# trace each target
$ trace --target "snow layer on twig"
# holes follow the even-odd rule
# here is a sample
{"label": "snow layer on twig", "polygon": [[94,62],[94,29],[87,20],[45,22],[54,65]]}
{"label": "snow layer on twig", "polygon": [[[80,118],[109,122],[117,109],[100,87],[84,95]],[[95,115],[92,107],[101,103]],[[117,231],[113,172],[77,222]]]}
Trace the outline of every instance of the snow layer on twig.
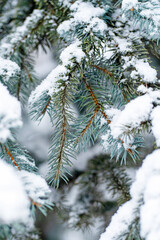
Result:
{"label": "snow layer on twig", "polygon": [[147,121],[148,119],[153,106],[152,101],[152,100],[148,94],[145,94],[145,95],[138,97],[127,104],[123,110],[114,116],[110,125],[112,137],[117,138],[122,134],[129,128],[129,130],[130,130],[137,127],[141,124],[141,122]]}
{"label": "snow layer on twig", "polygon": [[78,24],[87,24],[87,25],[84,29],[85,33],[87,31],[88,33],[91,29],[92,30],[95,32],[99,32],[103,34],[107,29],[107,26],[103,20],[98,18],[105,14],[105,10],[102,8],[98,7],[94,7],[92,3],[88,2],[83,2],[80,0],[79,0],[70,6],[71,14],[71,19],[63,22],[60,24],[57,30],[60,35],[63,35],[63,33],[68,31]]}
{"label": "snow layer on twig", "polygon": [[75,40],[75,42],[71,44],[63,50],[60,56],[60,60],[61,60],[63,65],[65,66],[70,65],[71,67],[74,63],[71,62],[71,59],[74,58],[75,58],[77,63],[80,63],[82,59],[83,58],[85,57],[85,53],[83,52],[81,46],[80,48],[81,42],[79,40]]}
{"label": "snow layer on twig", "polygon": [[34,102],[40,98],[43,93],[46,93],[47,95],[52,97],[53,93],[57,92],[60,90],[58,80],[62,80],[67,82],[68,78],[67,74],[69,71],[67,68],[68,64],[70,67],[74,65],[74,62],[79,63],[80,63],[85,56],[85,54],[80,47],[81,43],[79,40],[75,40],[75,41],[63,50],[60,56],[60,58],[62,62],[62,64],[57,66],[56,68],[52,70],[39,86],[32,92],[29,98],[29,105],[32,106],[33,102]]}
{"label": "snow layer on twig", "polygon": [[20,69],[18,65],[14,62],[13,61],[4,59],[0,57],[0,74],[4,81],[7,82],[10,78],[19,73]]}
{"label": "snow layer on twig", "polygon": [[37,175],[33,173],[25,171],[21,171],[20,174],[21,177],[23,182],[24,182],[24,187],[27,194],[31,200],[37,203],[41,204],[45,204],[45,201],[48,200],[50,193],[51,192],[45,180],[39,175]]}

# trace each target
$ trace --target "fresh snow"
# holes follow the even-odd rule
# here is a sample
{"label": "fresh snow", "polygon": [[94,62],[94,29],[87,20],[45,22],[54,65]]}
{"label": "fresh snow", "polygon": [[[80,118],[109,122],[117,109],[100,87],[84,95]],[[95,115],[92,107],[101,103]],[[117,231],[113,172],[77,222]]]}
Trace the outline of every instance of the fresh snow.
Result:
{"label": "fresh snow", "polygon": [[114,53],[115,52],[110,49],[106,47],[103,54],[104,58],[108,60],[109,59],[113,56]]}
{"label": "fresh snow", "polygon": [[108,28],[106,23],[101,19],[97,17],[93,17],[95,18],[92,18],[87,26],[84,31],[88,32],[92,31],[94,32],[98,32],[102,34],[103,35],[104,33]]}
{"label": "fresh snow", "polygon": [[5,82],[6,82],[12,77],[20,72],[20,69],[18,65],[14,62],[13,61],[4,59],[0,57],[0,74],[2,78],[4,81]]}
{"label": "fresh snow", "polygon": [[17,27],[16,31],[15,32],[8,35],[7,37],[3,38],[1,46],[2,49],[1,54],[2,57],[9,57],[12,52],[14,48],[17,44],[17,42],[23,42],[24,40],[23,38],[29,34],[30,33],[30,29],[42,18],[43,14],[43,10],[35,9],[32,14],[28,17],[27,17],[22,26]]}
{"label": "fresh snow", "polygon": [[29,207],[30,203],[26,194],[24,187],[16,169],[15,169],[10,165],[6,163],[0,159],[0,223],[7,224],[14,223],[12,222],[17,222],[26,223],[29,217],[30,211]]}
{"label": "fresh snow", "polygon": [[160,239],[160,231],[159,227],[160,225],[160,213],[159,208],[160,200],[160,192],[159,188],[160,182],[160,149],[156,150],[151,154],[146,157],[142,166],[138,171],[136,177],[135,183],[133,183],[131,190],[132,199],[133,197],[137,202],[137,207],[140,203],[142,206],[140,209],[140,220],[141,232],[141,236],[147,240],[153,240]]}
{"label": "fresh snow", "polygon": [[130,60],[130,57],[126,56],[126,58],[124,55],[123,59],[125,62],[123,66],[124,69],[131,67],[131,66],[135,68],[136,69],[131,72],[131,77],[137,79],[137,76],[139,76],[141,77],[141,81],[146,82],[155,83],[157,80],[157,71],[153,68],[151,67],[147,61],[148,60],[142,59],[137,59],[136,57],[132,57]]}
{"label": "fresh snow", "polygon": [[154,108],[151,114],[152,125],[152,129],[153,135],[154,135],[156,139],[156,143],[159,148],[160,144],[160,106],[158,106]]}
{"label": "fresh snow", "polygon": [[140,96],[138,97],[127,104],[123,110],[114,116],[112,120],[110,125],[112,137],[117,138],[122,134],[126,132],[127,134],[128,130],[130,130],[137,127],[143,122],[148,120],[153,106],[152,101],[153,101],[149,94],[144,94],[146,95]]}
{"label": "fresh snow", "polygon": [[77,1],[73,4],[72,4],[70,8],[73,13],[71,13],[71,16],[73,16],[75,21],[78,22],[80,22],[89,23],[91,19],[95,17],[99,17],[103,15],[104,15],[105,11],[105,10],[99,7],[95,7],[91,4],[93,3],[87,2]]}
{"label": "fresh snow", "polygon": [[157,71],[153,68],[150,66],[148,62],[144,62],[144,60],[142,59],[140,59],[136,61],[134,66],[135,66],[136,69],[138,74],[140,75],[145,82],[150,82],[155,83],[157,79]]}
{"label": "fresh snow", "polygon": [[63,50],[60,56],[60,61],[61,59],[62,64],[57,66],[56,68],[52,70],[49,74],[42,82],[31,94],[29,98],[29,106],[32,106],[33,103],[40,98],[43,93],[47,94],[47,95],[52,97],[52,95],[60,90],[58,80],[60,80],[60,79],[67,82],[68,78],[67,73],[69,73],[69,71],[67,68],[68,65],[70,67],[74,65],[73,58],[78,63],[80,63],[85,56],[85,54],[80,47],[81,43],[79,40],[75,40],[75,41]]}
{"label": "fresh snow", "polygon": [[20,171],[19,173],[21,177],[24,184],[24,188],[27,193],[28,197],[33,201],[40,204],[45,204],[46,201],[48,201],[48,197],[49,197],[51,191],[50,190],[45,180],[39,175],[37,175],[33,173],[25,171]]}
{"label": "fresh snow", "polygon": [[105,14],[105,10],[99,7],[94,7],[92,3],[88,2],[83,2],[80,0],[78,1],[77,1],[70,6],[71,13],[71,17],[70,20],[67,20],[61,23],[57,29],[58,33],[61,35],[62,35],[70,30],[75,26],[79,24],[86,24],[86,27],[84,28],[84,32],[90,32],[91,29],[94,32],[99,32],[102,34],[107,30],[107,26],[105,22],[102,19],[98,18],[102,16]]}
{"label": "fresh snow", "polygon": [[71,66],[74,64],[71,61],[72,58],[75,58],[77,63],[80,63],[82,59],[83,58],[85,57],[85,53],[82,50],[81,45],[80,47],[81,43],[79,40],[76,40],[75,42],[71,44],[63,50],[60,56],[60,60],[61,60],[63,65],[65,66],[69,65]]}
{"label": "fresh snow", "polygon": [[120,207],[118,211],[112,217],[110,225],[107,227],[105,232],[101,235],[100,240],[123,240],[128,236],[125,234],[129,233],[129,227],[133,224],[137,217],[141,218],[140,219],[140,231],[141,237],[147,240],[155,240],[160,239],[160,228],[159,230],[160,222],[160,212],[159,208],[160,200],[160,187],[159,189],[160,181],[160,149],[154,151],[154,152],[147,156],[143,163],[141,168],[137,172],[136,177],[134,182],[132,185],[130,193],[131,193],[131,200],[126,203]]}
{"label": "fresh snow", "polygon": [[137,6],[138,2],[138,0],[123,0],[122,3],[122,9],[129,10],[132,8],[135,8]]}
{"label": "fresh snow", "polygon": [[123,240],[125,239],[123,236],[128,233],[129,229],[129,227],[134,219],[135,217],[135,204],[133,200],[132,200],[130,201],[129,201],[118,209],[117,213],[114,214],[111,220],[111,222],[107,229],[106,230],[101,236],[99,240]]}
{"label": "fresh snow", "polygon": [[11,129],[20,127],[22,126],[21,115],[21,109],[19,101],[13,96],[11,95],[10,94],[6,87],[0,83],[0,142],[4,143],[7,139],[12,137],[11,130]]}
{"label": "fresh snow", "polygon": [[59,4],[69,8],[70,7],[72,3],[71,4],[71,0],[59,0]]}
{"label": "fresh snow", "polygon": [[121,52],[130,51],[132,51],[131,44],[131,42],[127,41],[127,39],[122,38],[115,36],[114,39],[118,45],[119,48]]}
{"label": "fresh snow", "polygon": [[[160,133],[159,129],[160,113],[160,108],[159,106],[155,107],[153,103],[159,104],[160,102],[159,98],[160,94],[159,90],[155,91],[151,90],[153,89],[144,87],[146,86],[140,85],[138,89],[140,91],[144,93],[146,93],[145,94],[136,98],[132,100],[128,103],[125,106],[123,110],[121,110],[114,108],[108,108],[108,106],[106,106],[106,108],[105,112],[108,117],[111,121],[109,125],[109,127],[108,132],[101,136],[102,139],[104,143],[104,147],[110,146],[107,143],[111,134],[114,139],[119,139],[119,138],[123,139],[124,142],[123,145],[126,150],[131,143],[132,145],[133,139],[131,133],[132,129],[139,128],[143,122],[150,121],[151,121],[152,125],[151,130],[152,128],[152,132],[156,139],[157,146],[160,146]],[[101,124],[102,126],[106,123],[102,117]]]}
{"label": "fresh snow", "polygon": [[60,79],[61,79],[65,81],[69,78],[66,75],[66,74],[68,71],[66,67],[62,65],[60,65],[53,69],[49,74],[35,90],[33,91],[32,92],[29,98],[28,104],[30,105],[28,106],[32,106],[32,104],[40,98],[43,93],[47,94],[48,96],[52,96],[53,92],[58,91],[58,84],[55,82]]}

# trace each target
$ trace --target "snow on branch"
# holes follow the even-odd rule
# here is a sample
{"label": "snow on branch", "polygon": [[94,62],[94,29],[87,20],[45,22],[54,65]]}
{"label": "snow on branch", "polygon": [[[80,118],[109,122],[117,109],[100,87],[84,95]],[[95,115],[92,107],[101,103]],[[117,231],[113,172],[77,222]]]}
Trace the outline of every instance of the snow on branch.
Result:
{"label": "snow on branch", "polygon": [[17,43],[26,41],[26,38],[30,35],[31,31],[43,16],[43,10],[35,9],[31,15],[27,17],[22,26],[17,27],[16,31],[15,32],[10,34],[4,38],[3,39],[1,42],[1,56],[4,57],[9,57],[12,52],[13,52],[17,45]]}
{"label": "snow on branch", "polygon": [[[159,112],[159,107],[154,108],[154,103],[160,104],[159,103],[159,97],[160,91],[153,91],[152,89],[148,89],[148,92],[141,96],[137,97],[126,104],[123,110],[119,110],[115,108],[111,108],[104,111],[109,117],[111,120],[110,126],[111,134],[115,139],[117,139],[122,136],[126,134],[126,135],[130,134],[133,129],[140,128],[142,123],[152,120],[153,128],[153,134],[158,138],[159,135],[156,129],[157,129],[158,120],[158,116],[157,112]],[[104,121],[102,119],[102,126]],[[158,142],[160,140],[157,139]]]}
{"label": "snow on branch", "polygon": [[136,74],[136,71],[132,71],[131,75],[132,75],[133,78],[137,76],[135,75],[138,73],[142,78],[142,81],[155,83],[157,79],[157,71],[148,64],[150,63],[143,61],[145,60],[140,59],[142,60],[137,60],[135,63],[135,67],[137,71],[137,72]]}
{"label": "snow on branch", "polygon": [[26,193],[24,189],[24,187],[20,177],[17,173],[17,170],[15,169],[11,166],[0,159],[0,223],[11,224],[9,223],[18,222],[26,223],[29,219],[30,209],[29,210],[30,203]]}
{"label": "snow on branch", "polygon": [[154,135],[156,139],[156,143],[159,148],[160,144],[160,125],[159,127],[160,121],[160,106],[158,106],[154,108],[151,114],[152,125],[152,129],[153,135]]}
{"label": "snow on branch", "polygon": [[83,24],[84,31],[87,32],[91,31],[92,30],[95,32],[99,32],[103,34],[107,29],[107,26],[105,22],[101,19],[98,17],[102,17],[105,13],[107,11],[102,8],[98,7],[94,7],[92,3],[90,2],[84,2],[80,0],[78,0],[70,6],[71,13],[71,17],[70,20],[67,20],[61,23],[58,28],[57,30],[60,35],[63,35],[64,33],[74,29],[72,28],[79,24]]}
{"label": "snow on branch", "polygon": [[39,206],[42,206],[47,201],[50,195],[50,191],[51,192],[46,182],[41,176],[34,173],[28,172],[23,170],[19,172],[20,175],[24,184],[25,192],[26,190],[28,197],[32,200],[32,204],[33,202]]}
{"label": "snow on branch", "polygon": [[[60,56],[60,61],[61,59],[62,64],[59,65],[54,69],[49,74],[43,81],[31,94],[29,98],[29,105],[30,109],[37,110],[36,107],[36,102],[41,98],[42,101],[42,95],[52,97],[54,93],[60,92],[59,91],[63,88],[61,85],[60,81],[67,82],[69,78],[68,79],[69,69],[66,67],[73,67],[76,63],[80,63],[83,59],[85,56],[85,54],[80,47],[81,43],[79,40],[75,40],[75,41],[63,50]],[[48,102],[46,102],[46,96],[45,99],[45,106],[43,106],[43,108],[42,113],[43,113],[46,106],[48,107]]]}
{"label": "snow on branch", "polygon": [[[139,27],[146,31],[145,37],[150,38],[156,39],[157,37],[159,40],[160,36],[159,34],[160,26],[160,5],[159,0],[151,0],[143,1],[133,0],[135,1],[127,0],[123,0],[122,3],[122,8],[125,13],[126,18],[129,19],[131,15],[132,16],[138,24],[140,23],[144,23],[143,24],[138,25],[142,27]],[[137,20],[138,18],[138,22]]]}
{"label": "snow on branch", "polygon": [[15,128],[18,128],[22,126],[21,115],[21,109],[20,104],[16,98],[11,95],[10,94],[6,87],[0,83],[0,142],[4,143],[8,138],[12,138],[12,135],[11,130]]}
{"label": "snow on branch", "polygon": [[0,224],[10,224],[19,223],[30,224],[34,222],[31,213],[30,209],[31,205],[38,208],[45,216],[47,208],[51,208],[53,205],[49,202],[50,192],[51,192],[46,182],[40,175],[22,170],[23,171],[18,171],[7,163],[0,159],[0,217]]}
{"label": "snow on branch", "polygon": [[13,61],[4,59],[0,57],[0,75],[2,79],[4,82],[8,82],[8,80],[12,77],[16,75],[20,72],[20,69],[18,65],[14,62]]}
{"label": "snow on branch", "polygon": [[88,2],[84,2],[80,0],[78,1],[77,1],[73,4],[72,4],[70,8],[73,13],[72,12],[71,16],[74,16],[75,20],[75,21],[80,22],[88,23],[92,18],[102,16],[105,12],[105,10],[99,7],[95,7],[91,4],[93,3]]}
{"label": "snow on branch", "polygon": [[[136,148],[142,146],[142,138],[137,136],[138,132],[143,132],[144,128],[144,125],[149,126],[156,140],[157,146],[159,146],[160,142],[159,121],[160,108],[159,106],[160,102],[159,97],[160,93],[159,89],[154,91],[152,88],[147,88],[143,85],[139,85],[138,91],[142,91],[144,95],[137,97],[126,104],[122,110],[114,108],[110,108],[106,106],[105,114],[109,117],[110,123],[107,128],[107,130],[104,134],[103,132],[101,137],[104,148],[111,151],[112,157],[116,157],[117,160],[122,156],[121,162],[126,162],[126,155],[125,151],[127,151],[133,159],[135,161],[138,156]],[[106,124],[102,117],[101,121],[102,129]],[[159,105],[156,108],[155,105]]]}
{"label": "snow on branch", "polygon": [[126,240],[126,236],[129,231],[129,228],[133,221],[135,217],[135,208],[136,206],[132,199],[118,209],[117,213],[114,214],[111,220],[111,222],[109,226],[103,234],[101,234],[100,240]]}
{"label": "snow on branch", "polygon": [[148,120],[153,106],[151,97],[147,94],[144,95],[139,97],[138,97],[130,102],[125,106],[124,110],[120,111],[114,116],[110,125],[111,130],[111,134],[112,134],[114,138],[118,138],[121,135],[126,131],[127,132],[134,128],[139,127],[141,123]]}
{"label": "snow on branch", "polygon": [[68,71],[67,72],[67,68],[62,65],[60,65],[53,69],[49,74],[43,81],[31,94],[29,98],[29,106],[32,106],[33,102],[40,98],[43,93],[45,93],[50,96],[52,96],[53,92],[57,90],[56,89],[58,86],[59,85],[55,83],[60,79],[64,81],[68,80],[67,79],[66,75]]}
{"label": "snow on branch", "polygon": [[142,166],[137,172],[135,181],[132,185],[131,189],[131,193],[132,199],[119,208],[119,209],[115,215],[112,218],[110,225],[107,227],[106,232],[101,235],[100,240],[125,240],[129,235],[133,224],[135,223],[136,219],[140,219],[140,236],[146,240],[160,239],[160,231],[159,227],[160,221],[160,213],[159,208],[160,200],[160,192],[159,188],[160,182],[160,150],[158,149],[146,157]]}
{"label": "snow on branch", "polygon": [[156,150],[151,154],[146,157],[142,166],[138,171],[136,177],[136,179],[131,189],[131,194],[133,199],[135,199],[140,210],[139,212],[140,216],[141,236],[147,240],[159,239],[160,237],[160,231],[159,227],[160,221],[159,201],[160,197],[159,185],[160,185],[160,149]]}
{"label": "snow on branch", "polygon": [[82,50],[81,46],[81,42],[79,40],[75,40],[75,42],[74,42],[67,47],[63,50],[60,56],[60,60],[61,60],[63,65],[65,66],[70,65],[71,68],[74,64],[74,63],[70,60],[75,59],[77,63],[80,63],[85,56],[85,54]]}

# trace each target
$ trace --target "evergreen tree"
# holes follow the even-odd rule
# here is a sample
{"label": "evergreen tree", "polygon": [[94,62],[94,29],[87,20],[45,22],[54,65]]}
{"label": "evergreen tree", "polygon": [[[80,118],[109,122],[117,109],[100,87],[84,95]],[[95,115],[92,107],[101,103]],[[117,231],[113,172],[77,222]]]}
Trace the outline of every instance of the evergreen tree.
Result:
{"label": "evergreen tree", "polygon": [[[160,239],[160,212],[159,208],[160,198],[159,186],[160,182],[160,129],[159,125],[160,117],[160,83],[156,70],[152,65],[149,55],[151,52],[156,58],[160,58],[159,44],[160,34],[160,0],[121,0],[117,1],[105,0],[13,0],[0,0],[0,149],[0,239],[39,239],[38,232],[34,226],[35,210],[39,209],[45,216],[48,209],[62,208],[64,217],[74,227],[86,227],[93,223],[93,218],[101,219],[105,223],[109,213],[119,208],[105,232],[101,235],[100,240],[155,240]],[[67,209],[61,204],[55,201],[54,205],[49,201],[50,189],[46,182],[37,172],[34,160],[29,153],[19,142],[17,135],[17,129],[22,126],[21,108],[27,104],[32,120],[40,121],[47,113],[53,126],[53,135],[49,152],[48,174],[47,178],[48,184],[57,188],[63,186],[63,181],[67,183],[71,178],[78,186],[78,192],[76,202]],[[59,65],[40,83],[34,73],[34,62],[31,55],[39,46],[43,48],[55,46]],[[98,142],[101,143],[107,154],[102,155],[89,161],[85,173],[79,173],[72,178],[70,170],[78,152],[84,150]],[[140,155],[144,141],[143,137],[145,132],[153,134],[155,141],[155,150],[145,158],[139,170],[133,183],[127,173],[127,166],[140,166]],[[105,191],[109,192],[115,197],[112,201],[105,198]]]}

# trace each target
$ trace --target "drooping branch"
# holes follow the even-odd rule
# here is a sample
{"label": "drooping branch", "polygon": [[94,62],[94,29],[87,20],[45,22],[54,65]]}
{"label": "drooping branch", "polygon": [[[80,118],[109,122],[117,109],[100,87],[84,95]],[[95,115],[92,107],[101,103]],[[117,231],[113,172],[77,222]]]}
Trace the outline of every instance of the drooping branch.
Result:
{"label": "drooping branch", "polygon": [[66,128],[67,124],[66,113],[65,105],[66,103],[65,99],[66,101],[65,97],[66,99],[66,92],[67,86],[65,85],[62,96],[62,115],[63,119],[62,124],[62,134],[60,144],[60,149],[58,157],[57,171],[55,175],[55,178],[54,179],[58,180],[60,173],[60,171],[62,163],[62,159],[64,151],[66,136]]}

